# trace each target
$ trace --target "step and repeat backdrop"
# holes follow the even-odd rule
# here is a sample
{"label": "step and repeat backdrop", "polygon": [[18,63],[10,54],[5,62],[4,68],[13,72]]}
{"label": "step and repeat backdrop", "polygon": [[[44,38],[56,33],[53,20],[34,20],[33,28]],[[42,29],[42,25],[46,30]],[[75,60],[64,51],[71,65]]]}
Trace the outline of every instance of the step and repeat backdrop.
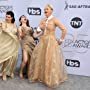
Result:
{"label": "step and repeat backdrop", "polygon": [[[55,17],[57,17],[66,27],[68,31],[67,35],[64,42],[61,47],[62,48],[65,60],[65,63],[67,70],[68,73],[71,74],[81,75],[90,76],[90,0],[0,0],[0,20],[3,20],[5,16],[6,11],[12,10],[15,13],[16,23],[18,27],[19,23],[18,21],[20,16],[25,14],[30,21],[30,23],[31,27],[35,28],[39,26],[38,25],[40,21],[44,16],[43,10],[46,4],[48,4],[48,3],[53,5],[54,11],[53,13]],[[57,27],[56,32],[56,37],[59,38],[60,38],[61,32]]]}

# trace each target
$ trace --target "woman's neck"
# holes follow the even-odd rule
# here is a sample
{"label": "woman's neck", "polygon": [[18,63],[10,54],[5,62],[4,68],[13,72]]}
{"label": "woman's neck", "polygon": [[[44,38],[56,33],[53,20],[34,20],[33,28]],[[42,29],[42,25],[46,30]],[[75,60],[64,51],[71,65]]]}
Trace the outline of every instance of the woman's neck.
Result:
{"label": "woman's neck", "polygon": [[52,14],[48,16],[45,18],[50,18],[54,16]]}
{"label": "woman's neck", "polygon": [[25,27],[27,26],[26,23],[22,23],[22,26]]}
{"label": "woman's neck", "polygon": [[5,21],[7,24],[13,24],[11,22]]}

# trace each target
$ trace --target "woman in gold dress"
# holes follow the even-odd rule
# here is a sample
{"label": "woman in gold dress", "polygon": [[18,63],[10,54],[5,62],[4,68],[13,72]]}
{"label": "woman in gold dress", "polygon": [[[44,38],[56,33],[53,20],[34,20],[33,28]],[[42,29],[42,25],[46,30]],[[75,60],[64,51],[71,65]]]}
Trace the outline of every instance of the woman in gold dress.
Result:
{"label": "woman in gold dress", "polygon": [[14,76],[14,71],[17,59],[18,54],[18,50],[19,44],[18,39],[16,33],[17,35],[17,28],[14,22],[15,22],[14,13],[12,11],[8,11],[7,10],[6,15],[5,21],[0,22],[1,23],[0,28],[0,62],[1,66],[0,70],[1,68],[2,78],[3,80],[7,80],[7,75],[12,77],[11,78],[15,77]]}
{"label": "woman in gold dress", "polygon": [[[30,70],[30,73],[31,77],[29,78],[31,83],[32,82],[39,81],[46,84],[47,86],[52,87],[58,85],[62,82],[63,82],[67,79],[67,75],[65,70],[64,67],[64,60],[62,52],[59,45],[63,42],[66,35],[67,30],[66,29],[59,21],[59,20],[52,15],[53,9],[53,7],[52,6],[48,4],[45,8],[44,11],[46,17],[45,18],[41,20],[39,27],[39,32],[41,28],[42,32],[43,30],[43,34],[40,38],[40,41],[36,46],[32,54],[31,59],[30,68],[29,66]],[[59,27],[62,32],[61,38],[57,40],[56,41],[55,34],[55,28],[58,27]]]}
{"label": "woman in gold dress", "polygon": [[28,70],[29,72],[28,67],[29,63],[30,65],[30,60],[32,52],[35,46],[35,42],[33,38],[33,31],[29,25],[29,22],[27,18],[25,18],[27,17],[23,15],[19,18],[20,24],[20,25],[18,29],[19,33],[19,38],[21,43],[22,51],[22,61],[20,71],[20,78],[24,79],[22,78],[24,78],[23,73],[23,71],[27,63],[27,68],[26,73],[27,71],[27,75],[29,78]]}

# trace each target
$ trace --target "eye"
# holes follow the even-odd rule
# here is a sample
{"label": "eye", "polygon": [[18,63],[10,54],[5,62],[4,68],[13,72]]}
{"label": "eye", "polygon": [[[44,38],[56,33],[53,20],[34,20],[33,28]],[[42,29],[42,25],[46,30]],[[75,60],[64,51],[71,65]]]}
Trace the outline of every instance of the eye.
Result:
{"label": "eye", "polygon": [[6,18],[11,18],[11,16],[10,15],[6,15]]}
{"label": "eye", "polygon": [[24,20],[27,21],[26,17]]}

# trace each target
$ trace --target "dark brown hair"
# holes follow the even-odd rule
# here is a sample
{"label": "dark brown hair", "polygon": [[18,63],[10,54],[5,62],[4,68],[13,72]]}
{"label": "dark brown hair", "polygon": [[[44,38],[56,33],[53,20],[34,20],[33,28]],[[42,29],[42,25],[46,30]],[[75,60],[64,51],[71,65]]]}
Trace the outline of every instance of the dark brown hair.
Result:
{"label": "dark brown hair", "polygon": [[10,15],[12,18],[11,23],[14,23],[15,22],[14,13],[12,11],[8,11],[7,10],[6,15]]}
{"label": "dark brown hair", "polygon": [[[29,28],[30,27],[28,18],[26,24]],[[21,15],[23,16],[20,16],[19,20],[20,22],[22,17],[27,17],[25,15]],[[22,24],[23,23],[20,23],[20,27]]]}

